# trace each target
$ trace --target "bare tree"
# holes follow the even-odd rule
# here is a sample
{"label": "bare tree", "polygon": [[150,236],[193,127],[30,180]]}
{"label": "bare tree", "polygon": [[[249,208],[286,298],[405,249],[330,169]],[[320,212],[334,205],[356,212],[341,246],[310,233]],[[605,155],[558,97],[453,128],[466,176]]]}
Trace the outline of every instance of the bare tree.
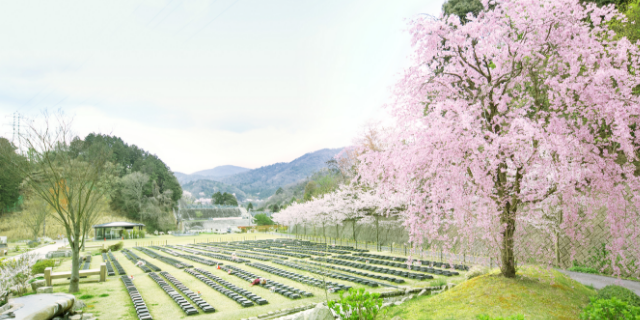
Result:
{"label": "bare tree", "polygon": [[81,248],[84,253],[85,250],[85,244],[86,238],[93,224],[97,222],[99,218],[103,216],[108,207],[108,202],[106,196],[96,200],[94,206],[92,206],[88,209],[86,213],[86,217],[83,221],[82,230],[82,239]]}
{"label": "bare tree", "polygon": [[[32,197],[25,202],[22,216],[20,220],[21,220],[25,228],[29,230],[34,238],[37,239],[38,235],[43,228],[47,217],[52,209],[47,202],[38,197]],[[43,234],[44,237],[44,231]]]}
{"label": "bare tree", "polygon": [[70,146],[73,136],[70,131],[70,122],[61,115],[57,115],[53,118],[45,114],[43,121],[29,123],[25,134],[21,135],[21,145],[26,148],[28,160],[26,165],[16,164],[17,168],[25,173],[26,177],[25,182],[35,197],[39,198],[50,206],[53,212],[52,217],[63,226],[72,251],[72,268],[69,289],[70,293],[79,291],[79,252],[82,238],[87,221],[91,221],[91,216],[95,213],[98,202],[109,192],[113,177],[113,166],[108,162],[109,156],[108,150],[104,146],[98,145],[93,145],[89,148],[80,148],[81,152],[72,152]]}

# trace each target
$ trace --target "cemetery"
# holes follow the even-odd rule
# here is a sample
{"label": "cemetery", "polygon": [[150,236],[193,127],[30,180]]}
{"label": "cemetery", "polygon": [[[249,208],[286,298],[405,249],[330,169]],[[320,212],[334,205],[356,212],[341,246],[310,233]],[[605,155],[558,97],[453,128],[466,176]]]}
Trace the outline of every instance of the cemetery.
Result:
{"label": "cemetery", "polygon": [[[378,267],[373,264],[350,261],[347,257],[359,258],[351,254],[367,253],[378,257],[380,261],[386,261],[386,256],[346,246],[338,250],[317,242],[275,236],[261,235],[264,239],[254,240],[204,241],[188,244],[188,240],[174,244],[162,245],[135,243],[118,251],[96,253],[102,258],[92,259],[87,254],[81,262],[81,275],[101,275],[100,280],[90,277],[81,279],[83,294],[75,297],[91,307],[84,310],[99,318],[114,315],[124,319],[172,319],[184,316],[192,318],[207,317],[214,319],[252,319],[261,315],[260,319],[275,319],[268,316],[311,309],[326,296],[337,297],[338,292],[365,286],[370,291],[392,295],[391,292],[431,290],[433,277],[445,279],[452,284],[463,279],[463,275],[446,266],[432,268],[452,273],[448,275],[433,275],[426,271],[414,270],[419,276],[400,278],[406,274],[407,266],[398,265]],[[71,266],[69,258],[63,258],[63,263],[53,272],[50,267],[45,271],[46,287],[53,287],[53,292],[65,292]],[[265,284],[250,285],[258,278],[267,280]],[[397,255],[398,262],[408,258]],[[106,294],[110,297],[105,299],[96,298]],[[275,252],[266,256],[263,251]],[[295,253],[304,251],[310,254]],[[281,250],[284,245],[288,251]]]}

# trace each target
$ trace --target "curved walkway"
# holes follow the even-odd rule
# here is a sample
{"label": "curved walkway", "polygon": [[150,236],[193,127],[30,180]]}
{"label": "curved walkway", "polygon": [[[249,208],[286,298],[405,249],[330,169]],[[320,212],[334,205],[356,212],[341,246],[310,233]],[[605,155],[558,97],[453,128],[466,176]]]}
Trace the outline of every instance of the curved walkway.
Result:
{"label": "curved walkway", "polygon": [[604,276],[592,274],[582,273],[563,270],[558,270],[573,279],[583,284],[588,285],[593,285],[594,288],[599,289],[612,284],[621,286],[630,289],[640,296],[640,282],[637,282],[628,280],[620,279]]}
{"label": "curved walkway", "polygon": [[[44,259],[47,253],[51,251],[55,251],[61,246],[65,244],[65,242],[61,240],[55,240],[55,243],[44,246],[30,251],[27,253],[35,253],[36,255],[36,259]],[[12,257],[6,258],[9,260],[18,259],[21,255],[17,255]]]}

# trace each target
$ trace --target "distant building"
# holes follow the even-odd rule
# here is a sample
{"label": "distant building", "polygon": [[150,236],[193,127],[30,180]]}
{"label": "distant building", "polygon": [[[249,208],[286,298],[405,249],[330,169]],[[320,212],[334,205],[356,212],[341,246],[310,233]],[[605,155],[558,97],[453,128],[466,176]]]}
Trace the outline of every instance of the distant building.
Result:
{"label": "distant building", "polygon": [[178,221],[182,223],[184,232],[220,232],[225,233],[231,231],[238,230],[238,227],[255,225],[253,217],[245,208],[238,206],[232,206],[210,205],[196,204],[191,206],[181,207],[177,214]]}
{"label": "distant building", "polygon": [[120,239],[123,237],[127,237],[130,232],[134,230],[138,230],[139,231],[143,229],[145,225],[144,224],[127,222],[112,222],[108,223],[91,226],[94,228],[95,240],[112,239]]}
{"label": "distant building", "polygon": [[197,204],[210,204],[212,203],[212,199],[210,198],[200,198],[194,201]]}

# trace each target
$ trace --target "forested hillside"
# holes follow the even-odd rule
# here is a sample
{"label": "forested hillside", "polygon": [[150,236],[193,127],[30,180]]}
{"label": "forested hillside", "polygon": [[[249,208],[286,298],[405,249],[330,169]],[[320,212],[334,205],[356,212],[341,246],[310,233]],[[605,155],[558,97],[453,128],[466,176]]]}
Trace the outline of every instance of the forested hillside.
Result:
{"label": "forested hillside", "polygon": [[267,198],[275,193],[278,188],[298,182],[307,178],[316,172],[326,167],[326,162],[334,158],[342,149],[324,149],[314,152],[306,154],[288,163],[278,163],[220,179],[224,183],[234,186],[243,191],[248,195],[254,195],[263,199]]}
{"label": "forested hillside", "polygon": [[131,219],[142,221],[151,230],[159,229],[163,230],[170,229],[174,226],[172,210],[177,204],[182,195],[182,189],[176,178],[167,165],[156,156],[134,145],[127,144],[119,137],[104,135],[98,135],[91,133],[83,140],[78,138],[71,143],[72,152],[80,153],[90,148],[94,145],[105,145],[111,153],[111,162],[115,165],[118,178],[111,193],[110,207],[115,211]]}

